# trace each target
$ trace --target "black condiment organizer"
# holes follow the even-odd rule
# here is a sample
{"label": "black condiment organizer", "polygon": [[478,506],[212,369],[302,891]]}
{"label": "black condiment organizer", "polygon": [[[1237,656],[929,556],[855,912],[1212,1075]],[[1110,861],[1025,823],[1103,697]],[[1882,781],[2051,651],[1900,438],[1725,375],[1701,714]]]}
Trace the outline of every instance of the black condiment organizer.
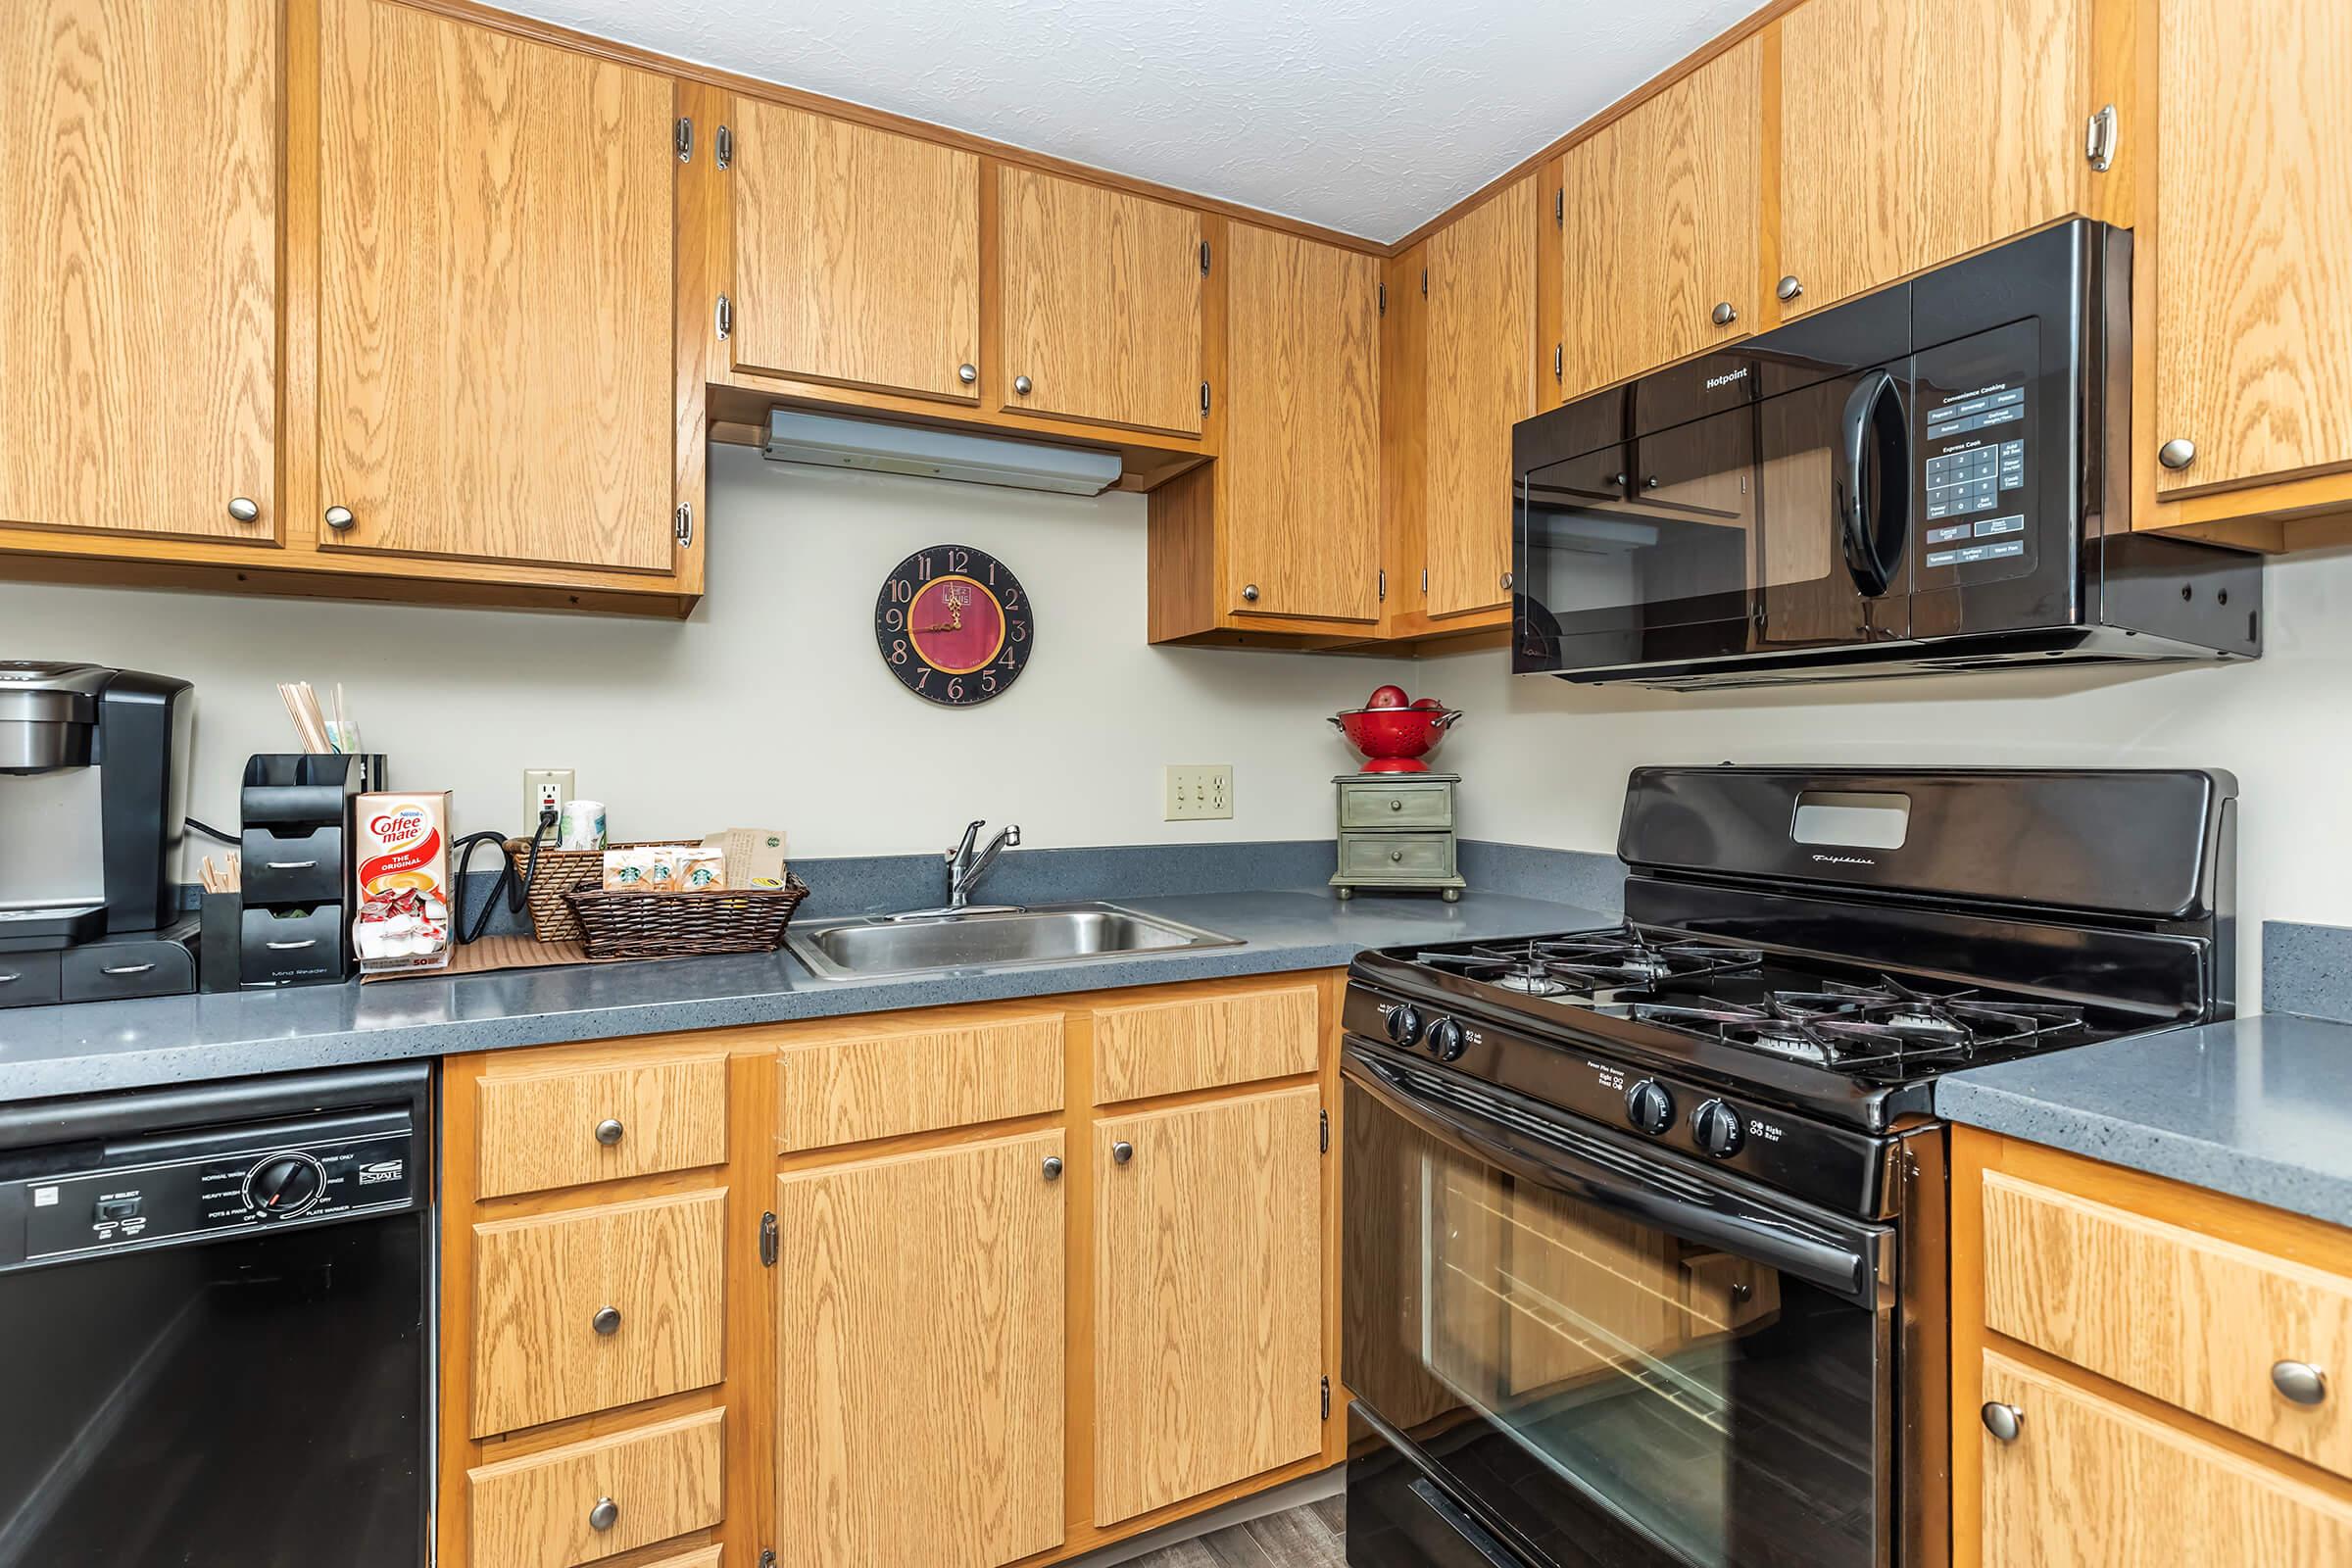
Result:
{"label": "black condiment organizer", "polygon": [[259,754],[248,760],[240,792],[240,906],[237,911],[237,983],[244,987],[339,982],[353,974],[349,906],[353,873],[348,855],[354,839],[354,803],[361,793],[385,788],[385,760],[381,754],[325,755]]}

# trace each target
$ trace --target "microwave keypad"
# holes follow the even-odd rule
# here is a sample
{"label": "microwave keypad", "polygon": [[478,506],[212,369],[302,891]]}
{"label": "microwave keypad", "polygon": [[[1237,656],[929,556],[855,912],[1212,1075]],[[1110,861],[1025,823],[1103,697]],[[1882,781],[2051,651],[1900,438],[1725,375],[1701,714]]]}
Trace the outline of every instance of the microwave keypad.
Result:
{"label": "microwave keypad", "polygon": [[2027,552],[2024,512],[2003,510],[2019,506],[2025,484],[2025,438],[2009,435],[2007,427],[2022,423],[2026,414],[2024,389],[2013,387],[1970,396],[1928,411],[1928,439],[1938,444],[1925,464],[1927,516],[1925,567],[1951,567],[2022,558]]}

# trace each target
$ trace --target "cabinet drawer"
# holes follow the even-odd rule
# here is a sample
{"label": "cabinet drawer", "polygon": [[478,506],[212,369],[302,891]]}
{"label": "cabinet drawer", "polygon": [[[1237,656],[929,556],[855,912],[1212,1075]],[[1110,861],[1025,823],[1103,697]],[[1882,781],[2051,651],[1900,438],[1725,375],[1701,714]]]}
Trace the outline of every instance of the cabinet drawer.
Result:
{"label": "cabinet drawer", "polygon": [[1449,828],[1453,827],[1452,787],[1446,784],[1412,783],[1381,784],[1348,783],[1340,785],[1340,826],[1344,828]]}
{"label": "cabinet drawer", "polygon": [[259,905],[288,905],[340,904],[344,899],[344,832],[340,822],[307,828],[246,827],[240,841],[241,893],[245,901]]}
{"label": "cabinet drawer", "polygon": [[847,1027],[824,1030],[784,1045],[777,1056],[778,1149],[785,1152],[1059,1110],[1064,1103],[1063,1026],[1059,1013],[992,1014],[971,1009],[943,1009],[917,1026],[881,1029]]}
{"label": "cabinet drawer", "polygon": [[1343,833],[1339,841],[1339,871],[1343,877],[1368,880],[1445,878],[1455,875],[1455,842],[1451,833]]}
{"label": "cabinet drawer", "polygon": [[1099,1104],[1313,1071],[1317,1063],[1318,988],[1309,982],[1236,993],[1100,1006],[1092,1012],[1096,1079],[1095,1102]]}
{"label": "cabinet drawer", "polygon": [[62,961],[58,952],[0,954],[0,1007],[54,1004],[62,998]]}
{"label": "cabinet drawer", "polygon": [[[713,1409],[469,1470],[470,1568],[570,1568],[716,1524],[722,1518],[723,1410]],[[611,1500],[612,1516],[598,1529],[599,1503]],[[690,1564],[704,1559],[691,1550],[678,1560]]]}
{"label": "cabinet drawer", "polygon": [[723,1054],[697,1058],[597,1067],[558,1066],[480,1080],[477,1092],[477,1194],[487,1198],[723,1163],[726,1157],[727,1062]]}
{"label": "cabinet drawer", "polygon": [[472,1434],[481,1437],[717,1383],[722,1375],[724,1192],[714,1189],[577,1211],[475,1224]]}
{"label": "cabinet drawer", "polygon": [[2313,1364],[2334,1379],[2352,1364],[2352,1280],[1990,1170],[1984,1177],[1984,1292],[1986,1327],[2333,1472],[2352,1477],[2352,1427],[2344,1390],[2330,1385],[2317,1405],[2295,1404],[2273,1387],[2273,1366],[2280,1360]]}
{"label": "cabinet drawer", "polygon": [[1988,1350],[1983,1358],[1984,1398],[2015,1407],[2023,1417],[2015,1440],[2003,1444],[1981,1429],[1974,1435],[1982,1450],[1982,1562],[1985,1568],[2107,1568],[2127,1564],[2162,1564],[2169,1568],[2241,1568],[2250,1564],[2316,1564],[2352,1562],[2352,1507],[2324,1491]]}

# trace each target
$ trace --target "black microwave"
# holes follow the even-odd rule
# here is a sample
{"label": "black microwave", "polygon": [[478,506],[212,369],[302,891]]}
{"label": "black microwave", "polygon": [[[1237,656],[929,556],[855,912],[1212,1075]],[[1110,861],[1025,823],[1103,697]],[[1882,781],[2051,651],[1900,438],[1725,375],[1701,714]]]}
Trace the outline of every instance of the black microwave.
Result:
{"label": "black microwave", "polygon": [[2261,653],[2261,564],[2256,555],[2130,528],[2130,233],[2079,219],[1527,420],[1514,427],[1514,669],[1585,681],[1693,687],[1943,671],[2056,661],[2250,660]]}

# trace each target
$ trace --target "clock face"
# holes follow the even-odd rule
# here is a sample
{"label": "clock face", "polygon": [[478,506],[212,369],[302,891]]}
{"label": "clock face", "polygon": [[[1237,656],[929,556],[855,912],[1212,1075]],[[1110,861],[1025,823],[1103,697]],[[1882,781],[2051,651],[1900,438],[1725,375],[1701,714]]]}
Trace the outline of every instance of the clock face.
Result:
{"label": "clock face", "polygon": [[1035,641],[1031,603],[1018,579],[997,559],[969,546],[937,545],[905,559],[886,579],[877,600],[875,617],[877,644],[889,669],[909,691],[944,706],[974,706],[1003,693],[1025,668]]}

